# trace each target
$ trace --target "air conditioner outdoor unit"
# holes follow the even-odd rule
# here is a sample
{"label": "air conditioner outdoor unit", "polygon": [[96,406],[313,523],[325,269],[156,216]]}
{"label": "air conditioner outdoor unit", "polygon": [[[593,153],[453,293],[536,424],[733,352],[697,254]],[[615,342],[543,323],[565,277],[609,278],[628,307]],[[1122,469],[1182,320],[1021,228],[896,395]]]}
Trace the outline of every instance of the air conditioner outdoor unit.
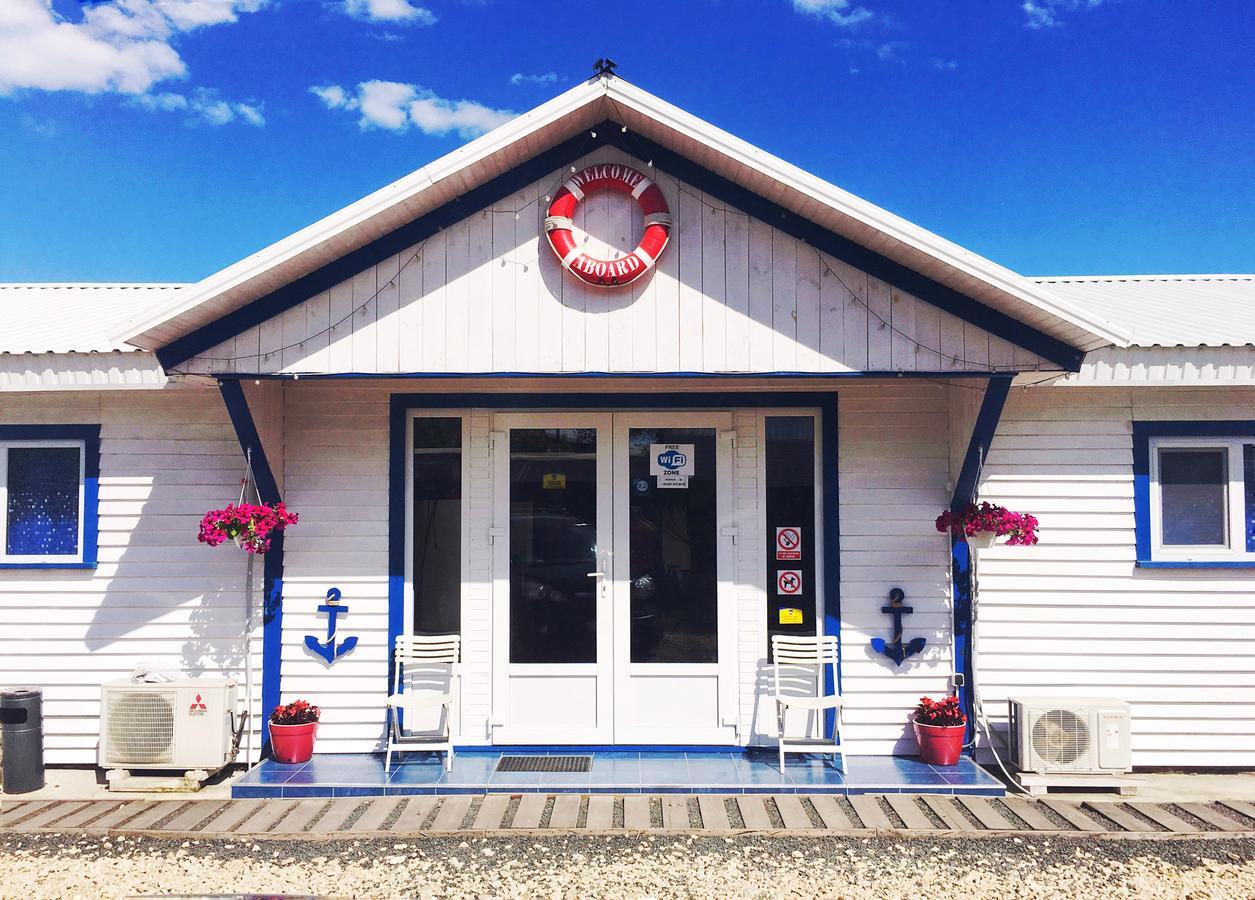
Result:
{"label": "air conditioner outdoor unit", "polygon": [[1127,703],[1113,698],[1053,697],[1008,698],[1011,757],[1015,766],[1023,772],[1043,774],[1082,774],[1109,775],[1131,772],[1130,727],[1130,710]]}
{"label": "air conditioner outdoor unit", "polygon": [[101,732],[97,765],[109,770],[174,770],[186,773],[211,773],[232,762],[237,715],[237,685],[233,679],[181,679],[160,683],[134,683],[128,677],[102,685]]}

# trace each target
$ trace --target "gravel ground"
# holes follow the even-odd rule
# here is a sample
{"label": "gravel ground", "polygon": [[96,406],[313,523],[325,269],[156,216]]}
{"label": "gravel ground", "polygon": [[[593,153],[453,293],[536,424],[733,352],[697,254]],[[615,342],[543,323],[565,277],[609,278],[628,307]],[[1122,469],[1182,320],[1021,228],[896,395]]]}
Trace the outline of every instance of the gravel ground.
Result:
{"label": "gravel ground", "polygon": [[344,841],[174,841],[151,839],[8,835],[0,853],[0,896],[24,898],[191,894],[278,893],[363,897],[503,897],[596,898],[748,897],[1005,898],[1056,897],[1255,898],[1255,840],[1094,840],[1039,837],[960,839],[735,837],[470,837]]}

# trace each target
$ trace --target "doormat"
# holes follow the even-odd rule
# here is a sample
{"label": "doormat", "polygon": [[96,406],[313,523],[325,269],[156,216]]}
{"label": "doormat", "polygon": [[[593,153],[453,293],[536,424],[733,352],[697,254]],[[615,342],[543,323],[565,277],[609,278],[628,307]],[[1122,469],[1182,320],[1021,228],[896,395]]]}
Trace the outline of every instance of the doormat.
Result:
{"label": "doormat", "polygon": [[592,756],[502,756],[496,768],[495,772],[545,772],[578,773],[590,771]]}

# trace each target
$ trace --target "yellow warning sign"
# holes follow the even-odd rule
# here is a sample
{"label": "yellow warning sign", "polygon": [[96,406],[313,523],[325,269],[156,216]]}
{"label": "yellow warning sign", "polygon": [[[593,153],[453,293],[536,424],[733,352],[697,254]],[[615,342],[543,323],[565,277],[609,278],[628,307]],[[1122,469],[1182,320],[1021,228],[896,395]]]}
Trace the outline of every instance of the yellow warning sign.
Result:
{"label": "yellow warning sign", "polygon": [[561,473],[551,473],[543,475],[542,481],[543,489],[548,490],[565,490],[567,485],[566,475]]}
{"label": "yellow warning sign", "polygon": [[779,624],[803,624],[803,613],[801,609],[793,608],[782,608],[778,610]]}

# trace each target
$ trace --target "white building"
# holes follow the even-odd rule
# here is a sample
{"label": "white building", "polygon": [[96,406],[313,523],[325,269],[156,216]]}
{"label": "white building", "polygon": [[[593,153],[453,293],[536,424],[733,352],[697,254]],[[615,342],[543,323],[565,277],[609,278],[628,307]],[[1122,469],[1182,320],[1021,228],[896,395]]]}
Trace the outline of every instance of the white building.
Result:
{"label": "white building", "polygon": [[[48,761],[88,764],[96,757],[100,684],[150,659],[196,675],[241,672],[245,555],[196,543],[199,516],[238,498],[246,447],[264,499],[282,499],[301,519],[265,559],[265,609],[251,638],[258,690],[253,711],[302,696],[324,707],[319,753],[381,750],[391,638],[410,631],[460,631],[465,645],[460,744],[742,745],[775,739],[761,688],[770,632],[838,633],[850,754],[913,753],[908,714],[921,694],[944,695],[964,671],[998,727],[1008,693],[1115,695],[1132,703],[1134,765],[1255,767],[1255,275],[1027,279],[858,199],[618,79],[601,79],[579,86],[368,197],[193,285],[0,285],[0,603],[0,681],[45,687]],[[618,164],[656,183],[673,218],[656,266],[626,287],[595,287],[565,268],[545,239],[551,202],[570,177],[595,164]],[[933,520],[977,497],[1038,516],[1041,543],[982,551],[976,657],[972,658],[965,572]],[[572,233],[588,256],[625,261],[651,221],[632,198],[591,191],[573,213]],[[905,638],[925,637],[924,650],[897,665],[869,643],[892,634],[882,607],[894,586],[906,592]],[[327,634],[318,606],[334,586],[349,608],[338,628],[359,644],[331,665],[304,645]],[[658,448],[678,444],[675,475],[658,470]]]}

